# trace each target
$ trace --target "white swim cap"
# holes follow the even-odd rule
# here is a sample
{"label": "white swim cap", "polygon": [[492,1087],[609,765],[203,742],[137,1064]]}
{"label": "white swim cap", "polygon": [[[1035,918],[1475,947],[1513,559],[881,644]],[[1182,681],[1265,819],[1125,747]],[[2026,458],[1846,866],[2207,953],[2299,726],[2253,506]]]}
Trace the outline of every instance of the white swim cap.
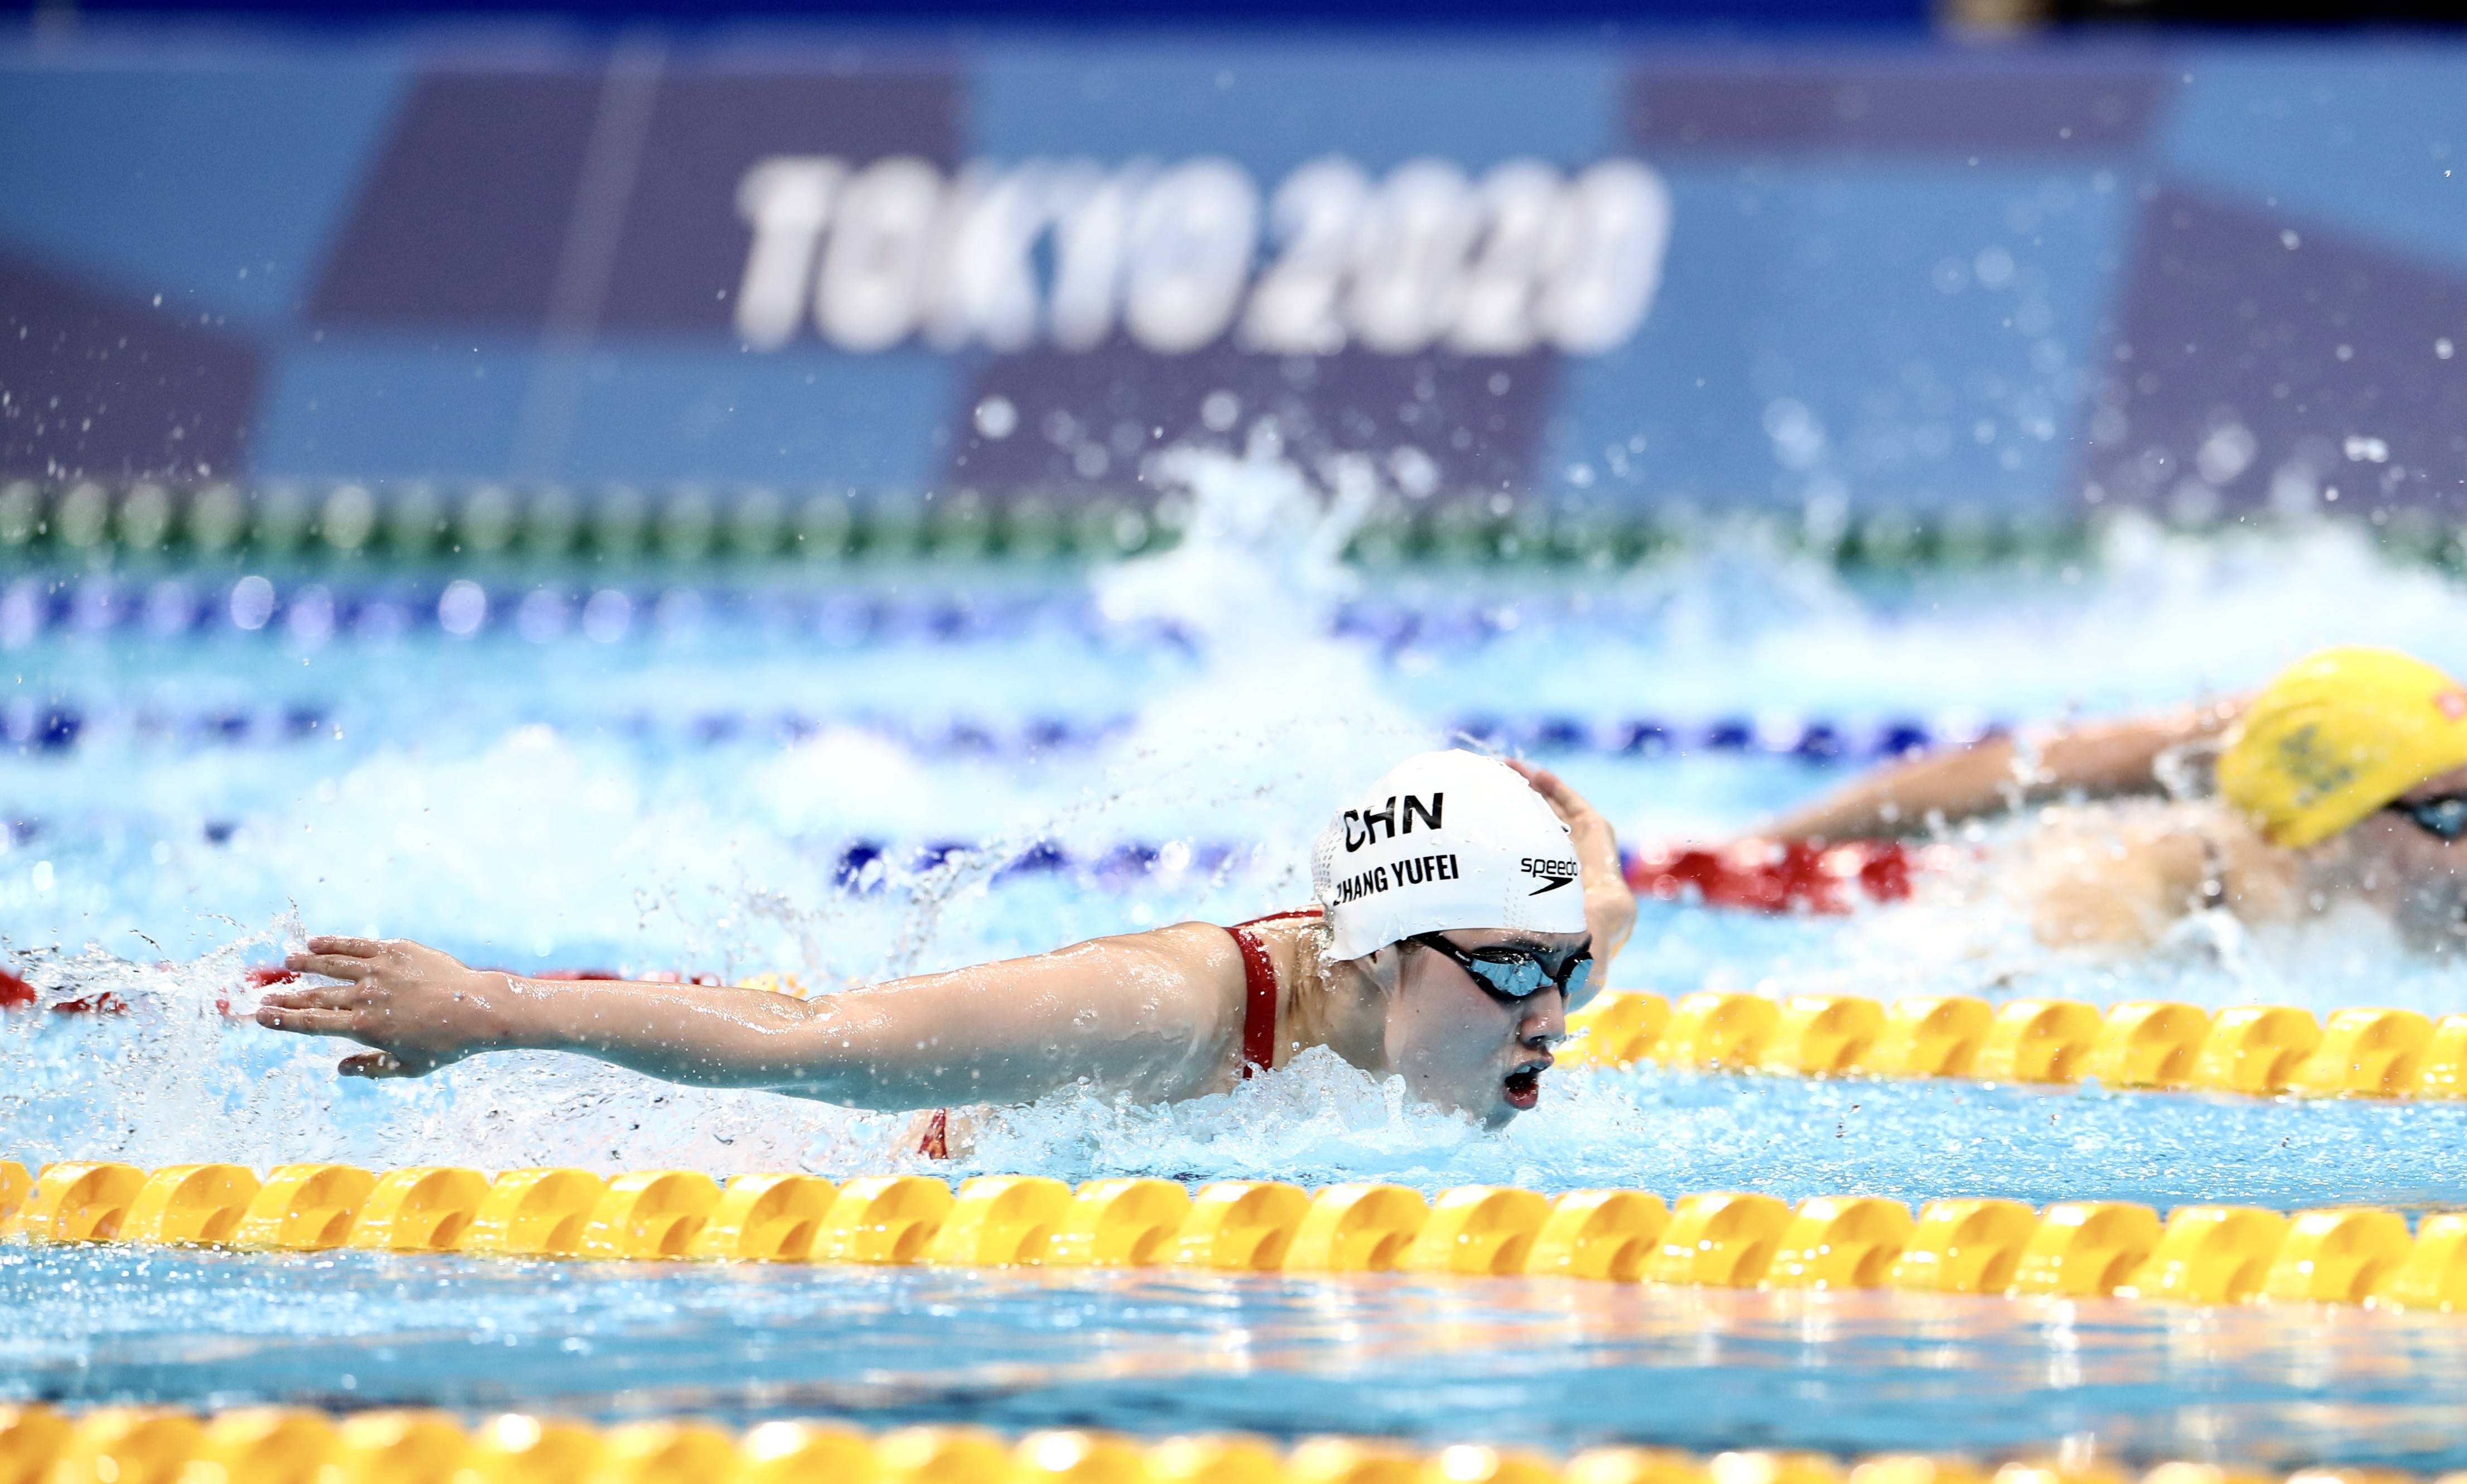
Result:
{"label": "white swim cap", "polygon": [[1313,854],[1314,888],[1332,930],[1332,956],[1355,958],[1416,934],[1443,931],[1499,929],[1551,933],[1582,933],[1586,927],[1579,867],[1569,829],[1523,776],[1497,760],[1463,751],[1440,751],[1409,757],[1374,783],[1321,835]]}

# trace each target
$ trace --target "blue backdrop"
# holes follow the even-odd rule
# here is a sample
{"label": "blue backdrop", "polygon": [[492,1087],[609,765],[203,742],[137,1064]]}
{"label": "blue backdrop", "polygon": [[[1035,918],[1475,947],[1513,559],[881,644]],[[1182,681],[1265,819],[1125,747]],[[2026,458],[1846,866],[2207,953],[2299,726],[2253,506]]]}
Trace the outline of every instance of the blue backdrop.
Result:
{"label": "blue backdrop", "polygon": [[1625,501],[2062,509],[2128,499],[2199,512],[2343,500],[2354,510],[2450,499],[2467,458],[2467,187],[2455,174],[2467,119],[2467,49],[2449,42],[2217,42],[1968,50],[1910,39],[1641,43],[1486,34],[1429,39],[1050,34],[952,42],[911,34],[733,32],[600,39],[509,32],[203,40],[149,31],[19,42],[0,53],[0,471],[47,477],[488,479],[1131,490],[1162,442],[1275,438],[1306,460],[1356,454],[1406,495],[1477,488]]}

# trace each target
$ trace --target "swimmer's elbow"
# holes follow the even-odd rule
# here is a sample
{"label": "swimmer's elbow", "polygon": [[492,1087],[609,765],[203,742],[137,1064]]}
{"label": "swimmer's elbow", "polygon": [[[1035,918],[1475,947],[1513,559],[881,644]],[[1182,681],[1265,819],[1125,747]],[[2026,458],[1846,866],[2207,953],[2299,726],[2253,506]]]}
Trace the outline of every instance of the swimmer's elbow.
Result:
{"label": "swimmer's elbow", "polygon": [[849,1018],[831,1007],[809,1005],[810,1015],[791,1032],[791,1054],[786,1060],[799,1081],[832,1082],[871,1064],[879,1053],[869,1026],[851,1023]]}

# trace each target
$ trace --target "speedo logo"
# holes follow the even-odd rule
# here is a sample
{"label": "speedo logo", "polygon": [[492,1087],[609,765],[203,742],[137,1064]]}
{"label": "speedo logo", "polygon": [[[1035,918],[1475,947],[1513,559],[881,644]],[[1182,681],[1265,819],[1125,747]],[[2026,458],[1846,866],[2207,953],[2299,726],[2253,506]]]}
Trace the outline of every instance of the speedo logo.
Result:
{"label": "speedo logo", "polygon": [[1440,829],[1444,792],[1433,794],[1426,805],[1419,796],[1402,795],[1402,825],[1399,829],[1399,798],[1392,795],[1378,810],[1347,810],[1343,816],[1347,850],[1348,854],[1379,840],[1413,833],[1417,814],[1429,830]]}
{"label": "speedo logo", "polygon": [[1524,857],[1519,867],[1525,875],[1543,879],[1545,884],[1538,887],[1528,895],[1539,895],[1557,889],[1578,879],[1578,864],[1573,860],[1558,860]]}

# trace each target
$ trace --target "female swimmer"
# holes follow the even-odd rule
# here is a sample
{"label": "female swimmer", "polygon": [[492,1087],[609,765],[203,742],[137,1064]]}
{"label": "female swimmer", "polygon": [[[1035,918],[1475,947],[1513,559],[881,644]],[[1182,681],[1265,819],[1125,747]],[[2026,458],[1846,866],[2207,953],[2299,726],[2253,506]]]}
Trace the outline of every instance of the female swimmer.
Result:
{"label": "female swimmer", "polygon": [[1840,839],[1915,832],[2034,801],[2050,800],[2003,862],[2042,941],[2052,946],[2147,948],[2192,912],[2220,908],[2252,924],[2288,920],[2361,904],[2390,919],[2410,947],[2435,954],[2467,949],[2467,692],[2433,666],[2390,650],[2346,646],[2301,660],[2255,694],[2169,714],[1982,743],[1887,769],[1816,804],[1770,822],[1761,833],[1782,839]]}
{"label": "female swimmer", "polygon": [[418,1076],[476,1052],[518,1048],[571,1050],[679,1082],[765,1089],[878,1111],[1026,1101],[1079,1083],[1146,1103],[1199,1097],[1320,1046],[1372,1074],[1400,1076],[1415,1097],[1496,1127],[1534,1105],[1568,1009],[1582,1002],[1633,927],[1635,905],[1621,880],[1614,833],[1598,813],[1551,773],[1456,751],[1410,757],[1329,824],[1314,850],[1315,907],[1228,929],[1194,922],[1082,943],[1036,956],[908,978],[803,1001],[757,990],[604,981],[547,981],[473,969],[419,944],[320,936],[286,966],[339,982],[266,995],[257,1020],[269,1028],[351,1039],[373,1049],[342,1062],[347,1076]]}

